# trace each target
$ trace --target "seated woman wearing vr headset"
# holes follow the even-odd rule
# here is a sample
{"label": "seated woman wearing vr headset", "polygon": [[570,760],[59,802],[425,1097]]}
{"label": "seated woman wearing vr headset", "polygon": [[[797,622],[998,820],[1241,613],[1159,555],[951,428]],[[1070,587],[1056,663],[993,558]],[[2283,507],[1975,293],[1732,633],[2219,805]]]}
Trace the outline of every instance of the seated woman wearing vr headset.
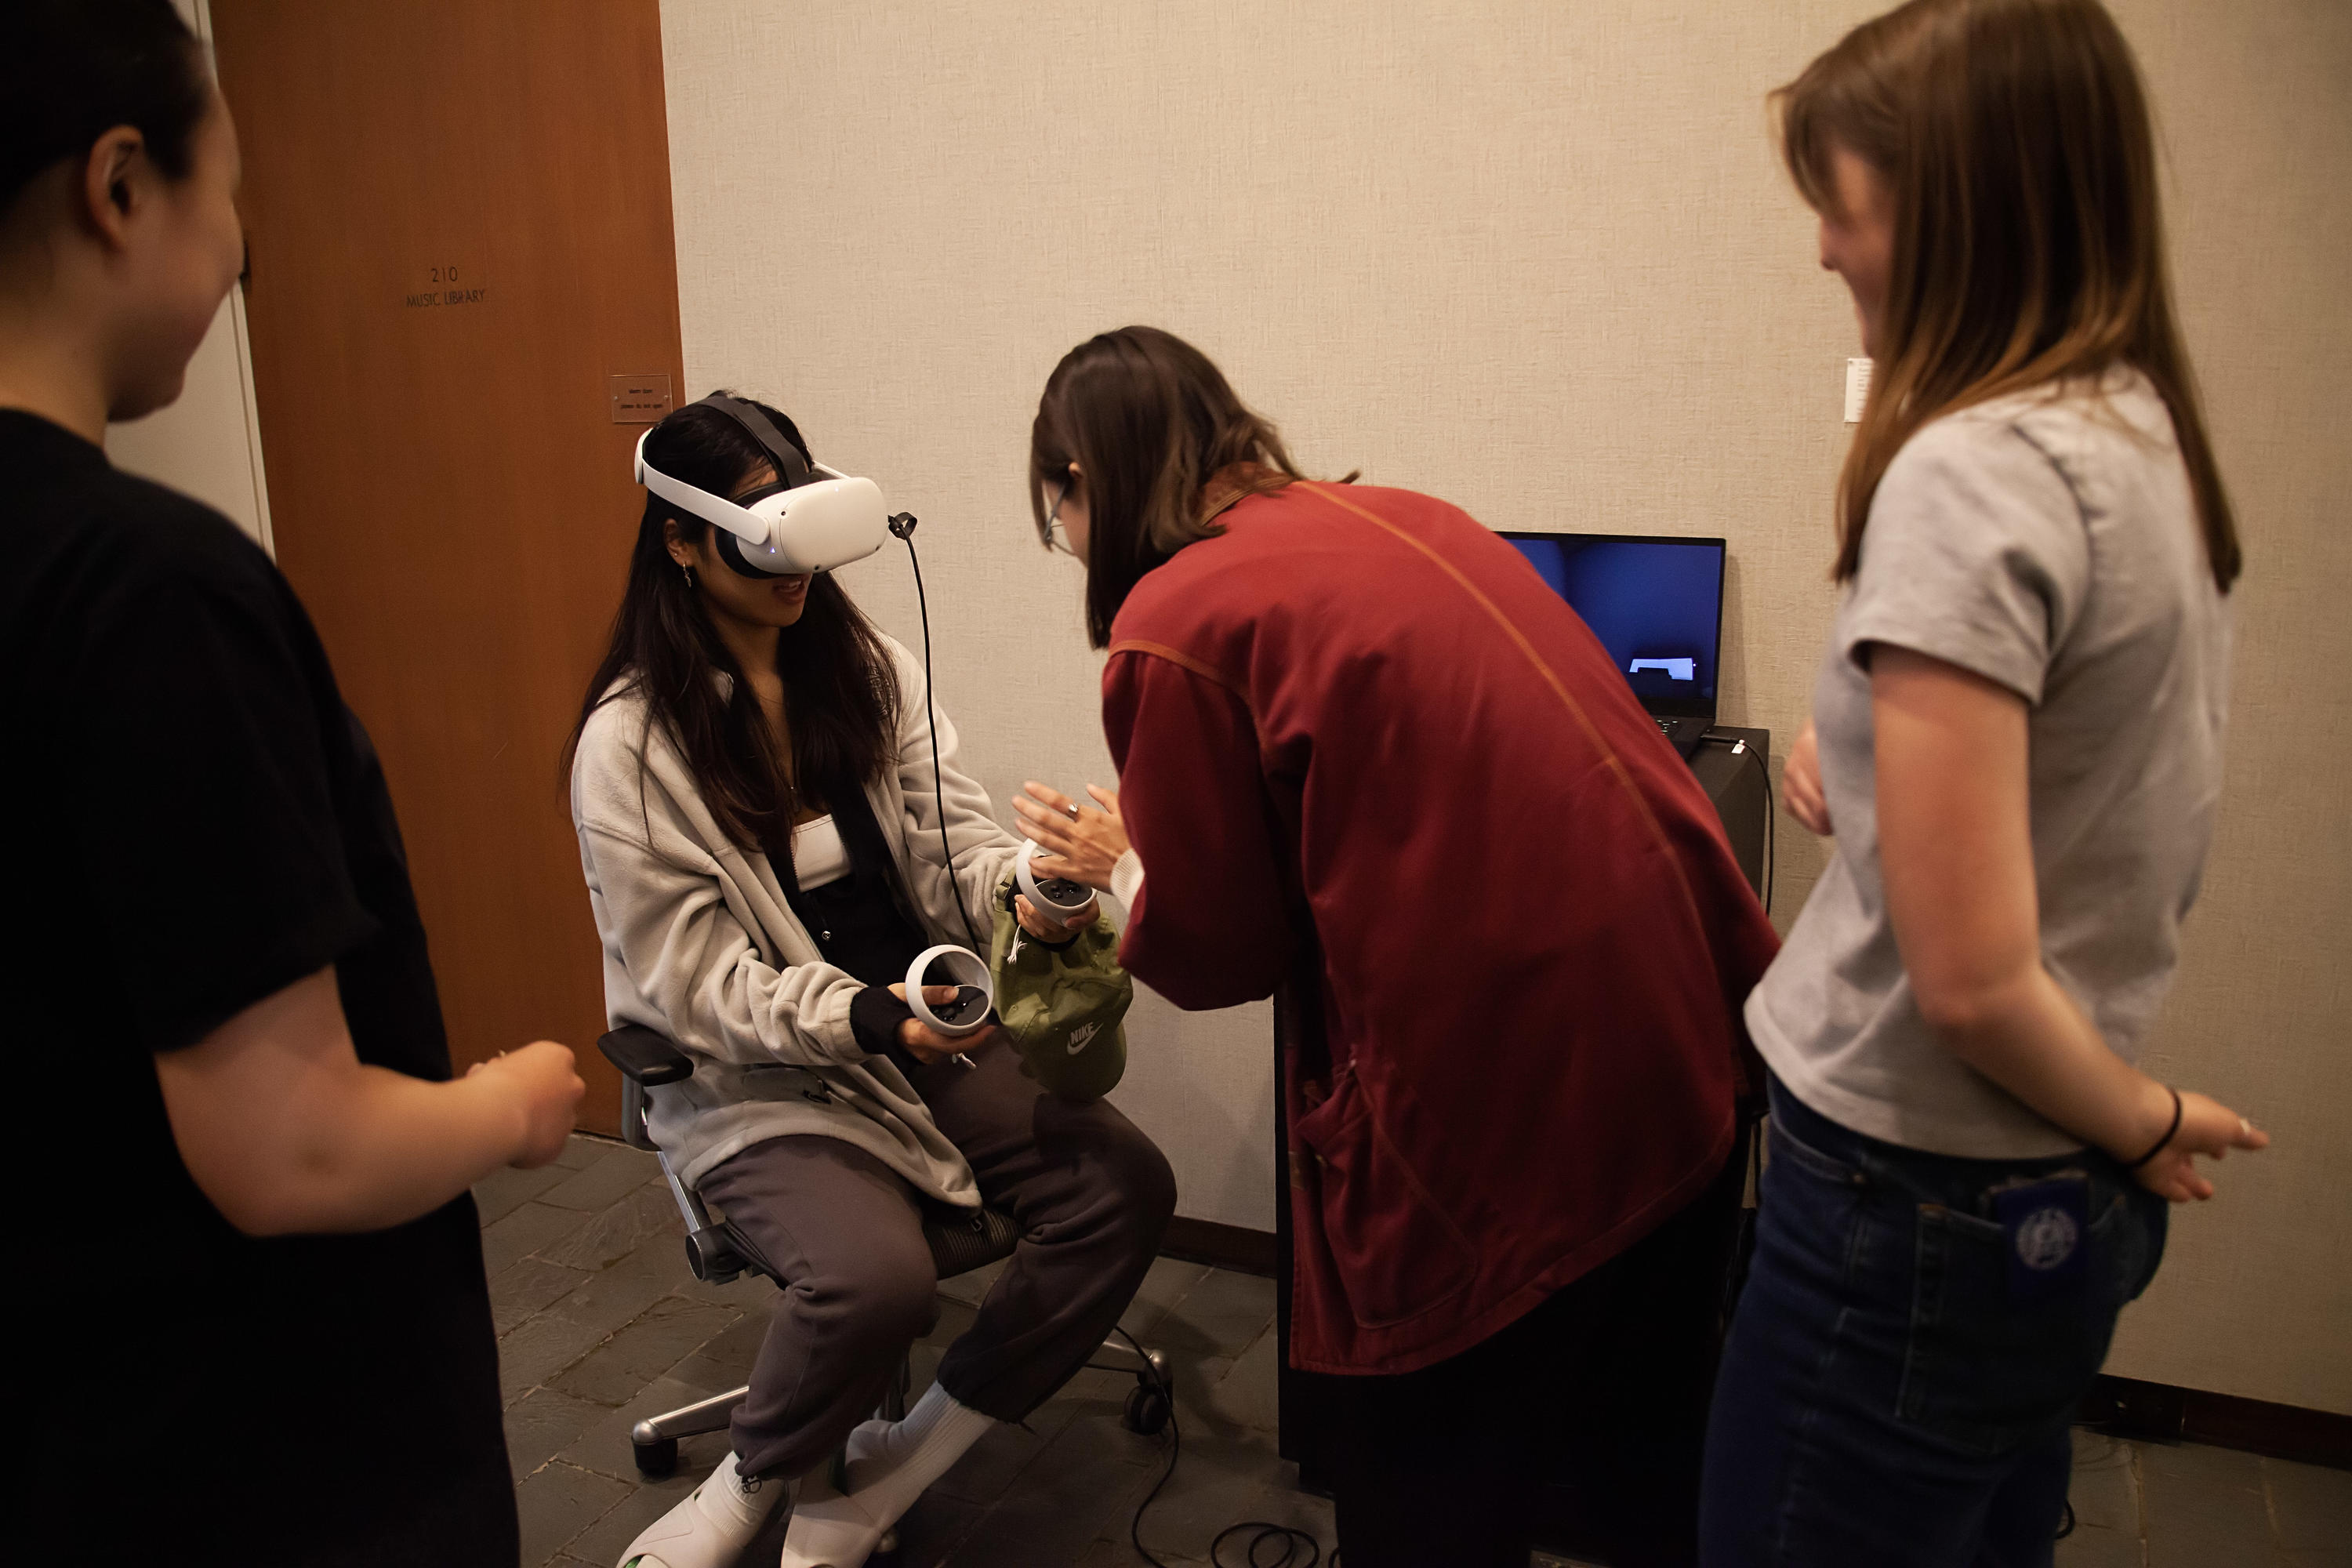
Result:
{"label": "seated woman wearing vr headset", "polygon": [[[622,1559],[643,1568],[715,1568],[733,1562],[787,1492],[798,1491],[782,1563],[855,1568],[895,1520],[995,1421],[1020,1421],[1081,1367],[1133,1297],[1174,1205],[1173,1177],[1160,1151],[1113,1107],[1044,1097],[996,1031],[946,1035],[909,1009],[900,980],[927,948],[991,929],[991,900],[1020,847],[990,816],[983,790],[957,768],[954,730],[930,704],[922,666],[866,620],[828,570],[871,553],[885,541],[881,499],[871,484],[815,468],[793,422],[765,405],[717,395],[671,414],[639,444],[639,478],[649,489],[625,596],[572,742],[572,805],[604,959],[610,1022],[659,1030],[695,1059],[691,1079],[649,1090],[650,1131],[677,1170],[761,1250],[786,1285],[731,1428],[732,1451],[702,1487],[637,1539]],[[984,1204],[1011,1212],[1024,1239],[928,1393],[898,1425],[867,1421],[902,1355],[930,1321],[936,1278],[920,1225],[922,1206]],[[1069,938],[1023,900],[1017,912],[1038,941]],[[848,1493],[833,1490],[826,1460],[846,1437]],[[954,999],[953,987],[924,987],[935,1007]]]}

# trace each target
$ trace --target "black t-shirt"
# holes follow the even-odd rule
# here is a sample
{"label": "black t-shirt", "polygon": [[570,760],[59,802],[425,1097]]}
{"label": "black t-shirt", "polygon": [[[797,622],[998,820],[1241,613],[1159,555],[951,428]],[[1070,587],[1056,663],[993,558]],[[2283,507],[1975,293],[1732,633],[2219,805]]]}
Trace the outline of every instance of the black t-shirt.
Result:
{"label": "black t-shirt", "polygon": [[331,963],[360,1059],[429,1080],[450,1076],[437,998],[385,780],[299,601],[266,555],[219,515],[165,489],[115,472],[100,450],[44,419],[0,409],[0,820],[6,823],[12,933],[0,945],[0,987],[10,1011],[12,1192],[31,1243],[11,1272],[19,1412],[34,1468],[18,1524],[72,1532],[66,1560],[126,1560],[152,1548],[184,1561],[514,1563],[516,1530],[476,1210],[468,1196],[402,1227],[363,1235],[251,1239],[226,1223],[178,1158],[152,1057],[191,1046],[248,1005]]}
{"label": "black t-shirt", "polygon": [[[850,782],[824,789],[823,799],[843,802],[831,813],[852,865],[850,874],[813,889],[803,889],[788,856],[770,855],[794,914],[813,938],[824,960],[865,984],[851,1004],[850,1021],[858,1044],[870,1053],[887,1057],[917,1082],[925,1067],[902,1043],[899,1026],[915,1016],[910,1007],[887,989],[903,979],[913,963],[929,945],[880,827],[861,786]],[[1038,944],[1055,950],[1068,948],[1078,939]],[[973,931],[982,949],[988,939]]]}
{"label": "black t-shirt", "polygon": [[928,944],[862,787],[853,781],[824,787],[822,799],[842,802],[831,813],[851,864],[850,874],[814,889],[803,889],[788,854],[770,856],[793,910],[826,962],[864,984],[851,1006],[850,1022],[860,1047],[872,1053],[887,1057],[910,1074],[921,1066],[904,1047],[898,1027],[915,1015],[887,986],[899,980]]}

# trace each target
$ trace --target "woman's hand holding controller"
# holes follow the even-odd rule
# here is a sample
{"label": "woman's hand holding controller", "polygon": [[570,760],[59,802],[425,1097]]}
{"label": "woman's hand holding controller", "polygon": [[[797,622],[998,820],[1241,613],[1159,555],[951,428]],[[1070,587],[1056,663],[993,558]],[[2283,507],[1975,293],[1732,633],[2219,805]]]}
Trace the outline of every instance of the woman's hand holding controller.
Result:
{"label": "woman's hand holding controller", "polygon": [[1077,932],[1091,925],[1097,912],[1097,902],[1090,899],[1084,908],[1066,923],[1057,922],[1053,917],[1039,912],[1025,895],[1015,893],[1014,911],[1021,927],[1031,936],[1043,942],[1058,943],[1068,941]]}
{"label": "woman's hand holding controller", "polygon": [[[911,1016],[899,1026],[899,1043],[925,1066],[935,1066],[950,1057],[973,1052],[992,1039],[997,1026],[991,1024],[967,1035],[952,1037],[941,1034]],[[935,1008],[947,1006],[957,1000],[960,987],[950,984],[923,987],[923,1002]],[[908,991],[903,983],[893,983],[887,989],[903,1001]]]}

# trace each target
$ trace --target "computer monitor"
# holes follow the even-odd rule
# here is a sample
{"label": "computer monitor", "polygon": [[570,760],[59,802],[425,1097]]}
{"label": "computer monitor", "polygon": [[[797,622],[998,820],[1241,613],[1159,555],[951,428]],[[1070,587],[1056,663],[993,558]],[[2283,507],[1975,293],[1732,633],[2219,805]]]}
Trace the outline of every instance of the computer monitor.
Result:
{"label": "computer monitor", "polygon": [[1712,721],[1716,713],[1726,541],[1718,538],[1505,531],[1505,535],[1591,628],[1649,712]]}

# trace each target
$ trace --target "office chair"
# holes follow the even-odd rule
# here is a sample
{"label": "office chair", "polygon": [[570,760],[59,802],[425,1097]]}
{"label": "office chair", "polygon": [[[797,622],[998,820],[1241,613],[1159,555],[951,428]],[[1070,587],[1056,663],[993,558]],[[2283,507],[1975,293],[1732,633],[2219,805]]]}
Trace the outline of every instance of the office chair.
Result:
{"label": "office chair", "polygon": [[[646,1089],[691,1077],[693,1060],[660,1033],[632,1026],[603,1035],[598,1048],[624,1076],[623,1137],[630,1146],[656,1153],[687,1228],[685,1242],[689,1267],[698,1279],[724,1285],[749,1270],[782,1286],[757,1248],[745,1242],[723,1217],[714,1221],[698,1194],[683,1184],[667,1157],[654,1142],[647,1129]],[[921,1226],[941,1281],[1009,1258],[1020,1236],[1012,1216],[992,1208],[949,1211],[936,1205],[927,1207]],[[636,1468],[650,1479],[667,1476],[676,1468],[679,1437],[723,1430],[749,1392],[748,1385],[635,1424],[631,1435]],[[1163,1429],[1170,1416],[1168,1360],[1160,1350],[1138,1347],[1114,1335],[1087,1364],[1134,1373],[1138,1383],[1125,1402],[1121,1420],[1129,1430],[1150,1436]],[[910,1361],[903,1358],[876,1414],[884,1420],[903,1419],[911,1381]]]}

